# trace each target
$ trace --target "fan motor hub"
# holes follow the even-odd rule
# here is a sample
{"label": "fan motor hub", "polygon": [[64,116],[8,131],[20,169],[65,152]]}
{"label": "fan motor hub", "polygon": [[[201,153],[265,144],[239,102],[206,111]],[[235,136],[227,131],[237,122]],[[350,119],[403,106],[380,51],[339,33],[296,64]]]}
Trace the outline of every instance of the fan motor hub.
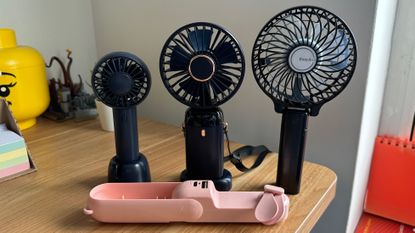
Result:
{"label": "fan motor hub", "polygon": [[210,57],[206,55],[200,54],[202,55],[197,55],[193,57],[190,61],[188,69],[190,76],[195,80],[201,82],[205,82],[212,78],[214,73],[215,73],[215,64],[214,60]]}
{"label": "fan motor hub", "polygon": [[304,73],[308,72],[314,68],[317,62],[317,55],[314,49],[308,46],[298,46],[291,51],[289,55],[288,61],[290,68],[296,72],[303,73]]}
{"label": "fan motor hub", "polygon": [[131,77],[127,73],[121,72],[119,73],[114,74],[114,77],[109,80],[109,88],[114,94],[119,95],[124,95],[130,92],[133,86],[133,81]]}

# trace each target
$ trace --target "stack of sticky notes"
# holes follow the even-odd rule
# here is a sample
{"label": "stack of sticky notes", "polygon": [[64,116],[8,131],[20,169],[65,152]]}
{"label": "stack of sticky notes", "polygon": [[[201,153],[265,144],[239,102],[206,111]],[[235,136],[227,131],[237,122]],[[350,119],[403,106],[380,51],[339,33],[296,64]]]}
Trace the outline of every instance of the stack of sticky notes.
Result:
{"label": "stack of sticky notes", "polygon": [[30,165],[27,151],[25,142],[23,137],[10,130],[8,130],[5,124],[0,124],[0,178],[8,176],[30,169]]}

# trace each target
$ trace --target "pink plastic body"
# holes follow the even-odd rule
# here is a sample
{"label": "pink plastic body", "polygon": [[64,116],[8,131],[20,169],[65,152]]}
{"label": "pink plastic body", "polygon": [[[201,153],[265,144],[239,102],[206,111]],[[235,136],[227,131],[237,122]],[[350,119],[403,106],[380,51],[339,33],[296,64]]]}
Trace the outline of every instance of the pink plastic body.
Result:
{"label": "pink plastic body", "polygon": [[289,200],[285,194],[283,189],[275,186],[267,185],[264,188],[264,192],[220,192],[216,190],[212,181],[206,181],[194,180],[196,181],[173,182],[129,183],[108,183],[96,186],[90,191],[90,195],[84,213],[101,222],[126,223],[156,223],[179,222],[258,222],[269,225],[285,220],[288,214]]}

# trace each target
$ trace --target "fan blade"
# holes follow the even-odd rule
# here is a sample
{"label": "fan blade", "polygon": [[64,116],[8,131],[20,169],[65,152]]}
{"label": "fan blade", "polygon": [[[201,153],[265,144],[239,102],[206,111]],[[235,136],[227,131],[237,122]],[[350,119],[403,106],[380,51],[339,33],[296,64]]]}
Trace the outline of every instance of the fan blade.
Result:
{"label": "fan blade", "polygon": [[179,84],[180,88],[188,94],[191,94],[193,90],[194,83],[193,83],[194,81],[190,78],[189,78],[185,80],[180,83]]}
{"label": "fan blade", "polygon": [[204,84],[200,84],[202,85],[202,90],[199,91],[199,93],[197,93],[200,98],[199,99],[201,105],[204,106],[211,106],[212,104],[212,99],[209,90],[209,86]]}
{"label": "fan blade", "polygon": [[344,32],[343,29],[341,32],[342,36],[338,36],[336,39],[336,44],[339,44],[336,50],[335,49],[335,53],[338,53],[334,56],[338,59],[335,59],[331,61],[332,66],[331,67],[335,70],[340,70],[345,69],[348,65],[348,58],[350,54],[350,50],[346,47],[348,47],[348,38],[345,36],[343,36]]}
{"label": "fan blade", "polygon": [[115,71],[113,67],[112,68],[109,62],[107,61],[102,67],[103,72],[107,73],[108,75],[112,75],[116,72]]}
{"label": "fan blade", "polygon": [[219,94],[223,92],[229,88],[232,83],[232,79],[229,77],[225,75],[218,73],[211,79],[212,84],[210,85],[215,93],[215,94]]}
{"label": "fan blade", "polygon": [[207,51],[209,47],[211,41],[212,31],[210,30],[204,29],[200,29],[202,30],[196,29],[198,30],[192,31],[188,34],[188,37],[190,41],[193,48],[196,52],[201,51]]}
{"label": "fan blade", "polygon": [[224,42],[217,45],[213,52],[218,60],[220,64],[229,63],[237,63],[238,61],[237,55],[236,52],[230,42]]}
{"label": "fan blade", "polygon": [[184,96],[185,99],[189,94],[191,96],[190,101],[196,103],[197,103],[202,106],[209,106],[213,103],[212,102],[208,87],[202,83],[196,82],[190,78],[186,80],[178,84],[185,93]]}
{"label": "fan blade", "polygon": [[322,31],[321,24],[317,23],[313,23],[314,29],[314,34],[312,35],[313,37],[311,38],[313,42],[313,44],[318,42],[320,40]]}
{"label": "fan blade", "polygon": [[302,89],[302,81],[301,77],[296,76],[295,78],[294,76],[295,81],[294,82],[292,93],[293,99],[300,103],[307,103],[308,99],[308,98],[304,96],[301,89]]}
{"label": "fan blade", "polygon": [[170,70],[172,71],[176,71],[183,70],[187,69],[187,67],[191,57],[191,55],[184,50],[184,49],[179,46],[175,45],[177,46],[174,46],[171,56],[170,63]]}

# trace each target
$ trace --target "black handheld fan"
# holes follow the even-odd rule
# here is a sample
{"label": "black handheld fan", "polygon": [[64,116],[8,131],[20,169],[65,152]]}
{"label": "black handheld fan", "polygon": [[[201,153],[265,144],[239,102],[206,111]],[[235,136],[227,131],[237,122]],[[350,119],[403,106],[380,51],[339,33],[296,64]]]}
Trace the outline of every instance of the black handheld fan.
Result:
{"label": "black handheld fan", "polygon": [[282,12],[270,20],[261,30],[255,42],[252,55],[252,66],[255,78],[261,89],[273,100],[276,112],[283,114],[280,138],[277,185],[283,187],[289,195],[299,193],[306,135],[308,116],[317,116],[322,105],[337,96],[347,85],[351,79],[355,69],[357,52],[354,38],[348,27],[340,18],[328,11],[318,7],[304,6],[302,7],[295,7]]}
{"label": "black handheld fan", "polygon": [[94,92],[99,100],[108,106],[113,108],[114,128],[116,150],[116,154],[111,160],[109,165],[108,176],[109,182],[137,182],[150,181],[150,173],[147,160],[139,151],[138,142],[137,121],[136,106],[144,100],[149,92],[151,84],[150,72],[144,62],[136,56],[132,54],[124,52],[114,52],[105,56],[98,61],[93,71],[91,81]]}
{"label": "black handheld fan", "polygon": [[163,82],[170,94],[182,103],[190,107],[186,112],[183,130],[185,135],[186,153],[186,170],[181,173],[181,180],[196,179],[211,179],[218,190],[229,190],[231,186],[231,173],[223,168],[224,142],[224,135],[226,128],[223,117],[223,112],[218,106],[230,99],[239,88],[242,82],[245,70],[245,64],[242,50],[236,39],[227,31],[218,25],[202,22],[187,24],[174,32],[167,40],[162,50],[160,60],[160,71]]}

